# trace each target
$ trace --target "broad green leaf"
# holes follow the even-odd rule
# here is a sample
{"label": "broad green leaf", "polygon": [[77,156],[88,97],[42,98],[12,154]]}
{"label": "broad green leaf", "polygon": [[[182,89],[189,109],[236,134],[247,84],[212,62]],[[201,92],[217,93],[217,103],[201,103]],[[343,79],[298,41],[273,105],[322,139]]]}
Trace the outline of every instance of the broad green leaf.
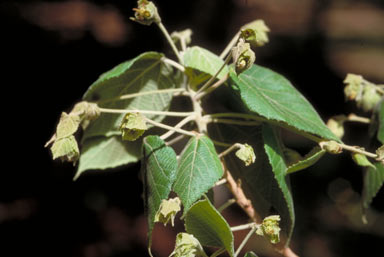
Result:
{"label": "broad green leaf", "polygon": [[307,168],[313,165],[327,152],[319,147],[314,147],[309,153],[303,157],[303,159],[296,162],[290,165],[288,165],[286,172],[288,174],[302,170]]}
{"label": "broad green leaf", "polygon": [[379,124],[378,129],[377,138],[383,145],[384,143],[384,100],[382,100],[380,104],[379,115]]}
{"label": "broad green leaf", "polygon": [[362,195],[362,204],[364,208],[369,208],[369,206],[373,199],[381,188],[382,188],[384,181],[384,166],[382,163],[378,162],[374,164],[375,168],[369,167],[364,171],[364,183]]}
{"label": "broad green leaf", "polygon": [[[183,57],[184,62],[184,66],[188,68],[192,68],[201,72],[206,73],[213,76],[217,73],[224,63],[222,59],[208,50],[197,46],[194,46],[189,48],[188,47]],[[221,72],[216,76],[220,79],[223,78],[229,71],[226,65]]]}
{"label": "broad green leaf", "polygon": [[286,173],[287,167],[285,163],[284,156],[283,147],[280,137],[278,129],[269,125],[264,125],[262,129],[263,136],[264,142],[264,147],[273,171],[275,179],[276,180],[283,195],[283,200],[282,198],[276,199],[271,199],[275,202],[274,205],[281,217],[281,227],[287,235],[287,240],[284,245],[288,244],[293,231],[295,220],[294,208],[292,196],[290,191],[288,177],[286,177]]}
{"label": "broad green leaf", "polygon": [[234,84],[234,88],[239,94],[243,102],[250,112],[253,112],[270,120],[280,122],[298,130],[314,134],[322,138],[331,140],[340,141],[327,127],[309,102],[305,98],[305,97],[296,90],[289,81],[279,74],[268,69],[254,64],[252,67],[238,76],[233,70],[229,73]]}
{"label": "broad green leaf", "polygon": [[255,253],[251,251],[252,252],[248,252],[243,256],[246,257],[258,257]]}
{"label": "broad green leaf", "polygon": [[193,203],[196,201],[205,193],[222,177],[223,173],[222,165],[221,164],[212,141],[207,136],[201,135],[197,135],[196,137],[192,137],[189,141],[181,154],[177,171],[177,177],[173,187],[173,189],[179,196],[184,206],[184,213],[186,213]]}
{"label": "broad green leaf", "polygon": [[[92,84],[84,95],[83,99],[89,101],[99,101],[99,106],[103,108],[124,109],[136,110],[134,109],[164,111],[168,109],[172,98],[172,93],[154,94],[149,94],[128,99],[122,100],[116,100],[117,97],[127,94],[152,91],[162,89],[166,89],[175,87],[176,83],[173,79],[172,72],[172,68],[165,64],[161,60],[163,54],[152,52],[148,52],[142,54],[134,59],[123,63],[117,66],[111,70],[101,75],[99,79]],[[109,136],[121,134],[118,129],[123,118],[124,114],[107,114],[103,113],[97,120],[91,122],[84,134],[83,139],[95,136]],[[145,115],[149,118],[159,121],[165,117],[157,115]]]}
{"label": "broad green leaf", "polygon": [[234,242],[233,235],[228,224],[218,211],[214,207],[207,199],[196,202],[191,208],[190,208],[185,217],[185,227],[187,232],[194,235],[199,241],[202,245],[209,246],[213,246],[223,248],[225,248],[230,255],[230,256],[234,256],[234,248],[233,244]]}
{"label": "broad green leaf", "polygon": [[143,179],[145,196],[144,200],[148,213],[147,220],[148,218],[148,232],[149,242],[151,242],[151,236],[155,221],[156,214],[161,204],[162,200],[167,199],[171,190],[171,187],[176,177],[176,173],[177,163],[176,154],[172,148],[165,145],[164,141],[157,136],[148,136],[143,139],[143,157],[141,169]]}
{"label": "broad green leaf", "polygon": [[141,139],[134,142],[123,142],[120,136],[105,137],[101,136],[97,137],[90,138],[84,141],[81,150],[79,165],[75,179],[81,175],[84,171],[95,169],[102,170],[112,168],[131,163],[139,161],[140,155],[140,151]]}

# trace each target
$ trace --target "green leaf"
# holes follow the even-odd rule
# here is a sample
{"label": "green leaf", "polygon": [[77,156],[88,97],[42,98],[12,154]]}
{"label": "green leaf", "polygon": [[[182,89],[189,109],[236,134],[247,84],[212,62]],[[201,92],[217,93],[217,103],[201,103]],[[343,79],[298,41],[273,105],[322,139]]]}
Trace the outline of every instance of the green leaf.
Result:
{"label": "green leaf", "polygon": [[192,204],[196,201],[205,193],[222,177],[223,173],[222,165],[221,164],[212,141],[207,136],[200,135],[191,138],[181,154],[177,171],[177,177],[173,189],[179,196],[184,206],[184,212],[185,214]]}
{"label": "green leaf", "polygon": [[145,197],[145,203],[148,213],[148,232],[149,242],[151,242],[151,236],[156,214],[161,204],[162,200],[167,199],[171,189],[171,187],[176,177],[177,161],[176,154],[172,148],[165,145],[164,141],[157,136],[148,136],[143,139],[143,157],[141,169],[143,177]]}
{"label": "green leaf", "polygon": [[[161,60],[163,54],[152,52],[148,52],[142,54],[134,59],[123,63],[117,66],[111,70],[101,75],[99,79],[91,85],[82,99],[89,101],[99,101],[99,106],[103,108],[122,109],[132,109],[166,111],[169,107],[172,97],[172,93],[158,94],[149,94],[128,99],[122,100],[115,99],[122,95],[176,87],[176,83],[173,79],[172,74],[172,68],[165,64]],[[118,129],[123,118],[124,114],[107,114],[103,113],[98,119],[91,123],[85,132],[83,139],[95,136],[109,136],[121,134]],[[165,116],[153,115],[147,115],[148,118],[159,121]]]}
{"label": "green leaf", "polygon": [[377,138],[383,145],[384,143],[384,100],[382,100],[380,104],[379,115],[379,124],[378,129]]}
{"label": "green leaf", "polygon": [[[192,68],[201,72],[206,73],[212,76],[214,76],[224,63],[224,61],[219,57],[208,50],[197,46],[194,46],[189,48],[188,47],[183,57],[184,62],[184,66],[188,68]],[[224,77],[228,72],[229,70],[227,66],[225,66],[222,71],[218,74],[217,78],[220,79]]]}
{"label": "green leaf", "polygon": [[375,168],[375,167],[368,159],[365,155],[357,153],[352,153],[352,158],[355,162],[358,165],[364,167],[370,167]]}
{"label": "green leaf", "polygon": [[218,211],[214,207],[207,199],[196,202],[191,208],[190,208],[186,215],[185,220],[185,227],[187,232],[193,234],[199,241],[202,245],[209,246],[213,246],[223,248],[225,248],[230,255],[230,256],[234,256],[234,248],[233,244],[234,242],[233,235],[228,224]]}
{"label": "green leaf", "polygon": [[230,71],[230,77],[235,84],[234,89],[239,92],[240,97],[250,112],[256,113],[270,120],[281,122],[297,130],[314,134],[322,138],[340,141],[327,127],[323,122],[318,114],[304,96],[297,91],[288,80],[279,74],[268,69],[254,64],[252,67],[238,76],[234,71]]}
{"label": "green leaf", "polygon": [[374,164],[375,168],[369,167],[364,171],[364,182],[362,196],[362,204],[364,208],[369,208],[369,206],[375,196],[383,185],[384,181],[384,166],[382,163],[378,162]]}
{"label": "green leaf", "polygon": [[61,115],[59,123],[57,126],[56,131],[56,139],[59,139],[71,136],[77,131],[81,121],[79,116],[78,115],[70,114],[63,112]]}
{"label": "green leaf", "polygon": [[87,139],[83,142],[82,151],[80,157],[79,165],[75,179],[79,177],[83,173],[88,170],[96,169],[101,170],[118,167],[119,166],[124,165],[138,161],[140,157],[140,153],[141,139],[134,142],[128,142],[130,143],[123,142],[120,136],[106,137],[100,136],[102,137],[95,137]]}
{"label": "green leaf", "polygon": [[284,157],[283,146],[280,137],[278,129],[269,125],[264,125],[262,129],[263,136],[264,142],[264,147],[273,171],[275,179],[283,196],[283,198],[276,199],[274,205],[280,215],[282,220],[281,227],[286,234],[287,234],[287,238],[285,244],[286,245],[288,244],[293,231],[295,221],[294,206],[292,196],[290,191],[288,177],[286,177],[286,173],[287,167],[284,160],[283,155]]}
{"label": "green leaf", "polygon": [[74,136],[70,134],[70,136],[62,138],[56,139],[52,145],[50,149],[52,153],[53,157],[53,159],[61,158],[63,161],[74,162],[74,163],[78,160],[79,156],[79,150],[77,142]]}
{"label": "green leaf", "polygon": [[258,257],[255,253],[251,251],[252,252],[248,252],[243,256],[246,257]]}
{"label": "green leaf", "polygon": [[316,146],[306,155],[303,158],[303,159],[296,162],[290,165],[288,165],[286,172],[288,174],[302,170],[307,168],[313,165],[324,155],[326,151],[317,146]]}

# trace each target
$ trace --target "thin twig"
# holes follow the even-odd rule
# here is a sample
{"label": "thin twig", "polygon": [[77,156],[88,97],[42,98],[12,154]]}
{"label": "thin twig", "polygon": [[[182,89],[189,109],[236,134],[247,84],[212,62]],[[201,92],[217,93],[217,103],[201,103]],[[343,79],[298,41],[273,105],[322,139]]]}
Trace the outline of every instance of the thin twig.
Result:
{"label": "thin twig", "polygon": [[179,128],[177,128],[170,126],[157,122],[154,121],[147,118],[145,118],[146,122],[147,122],[155,126],[169,130],[172,130],[181,134],[183,134],[189,136],[196,136],[196,133],[189,131],[184,130]]}
{"label": "thin twig", "polygon": [[256,222],[252,222],[252,223],[245,224],[233,227],[231,227],[231,231],[233,232],[249,229],[254,227],[255,226],[259,227],[261,225],[254,223]]}
{"label": "thin twig", "polygon": [[[195,117],[194,113],[192,113],[192,115],[190,115],[185,118],[175,125],[174,128],[180,128],[186,124],[194,119]],[[175,131],[171,131],[171,130],[169,131],[159,137],[163,140],[165,140],[169,137],[175,133]]]}
{"label": "thin twig", "polygon": [[210,257],[216,257],[225,252],[226,250],[227,249],[224,248],[220,249],[214,252]]}
{"label": "thin twig", "polygon": [[237,42],[239,38],[240,34],[240,32],[237,32],[234,37],[233,37],[229,43],[220,55],[220,58],[223,59],[224,59],[225,56],[230,52],[234,45],[236,45]]}
{"label": "thin twig", "polygon": [[243,146],[239,143],[236,143],[232,145],[228,148],[219,154],[218,157],[221,158],[233,151],[237,149],[242,147]]}
{"label": "thin twig", "polygon": [[237,249],[235,253],[234,257],[237,257],[243,248],[246,244],[253,234],[255,234],[256,230],[257,230],[257,226],[254,226],[249,232],[243,240],[240,245]]}
{"label": "thin twig", "polygon": [[358,122],[366,124],[368,124],[372,121],[369,118],[358,116],[352,113],[348,115],[347,120],[348,121],[354,122]]}
{"label": "thin twig", "polygon": [[224,203],[224,204],[217,208],[218,211],[221,212],[236,202],[236,200],[232,198],[233,199],[230,199]]}
{"label": "thin twig", "polygon": [[103,113],[126,114],[124,113],[139,113],[146,114],[161,115],[179,117],[185,117],[190,116],[194,114],[194,112],[174,112],[162,111],[142,110],[133,110],[119,109],[99,108],[99,110]]}
{"label": "thin twig", "polygon": [[228,72],[224,77],[220,79],[211,86],[204,91],[201,92],[196,95],[195,98],[196,100],[200,100],[203,97],[207,95],[213,91],[215,90],[226,82],[229,76]]}
{"label": "thin twig", "polygon": [[185,71],[185,67],[180,64],[177,62],[173,60],[166,57],[162,57],[161,59],[163,62],[168,64],[174,67],[184,73]]}
{"label": "thin twig", "polygon": [[362,154],[366,156],[372,158],[376,158],[374,159],[378,158],[378,155],[373,153],[368,152],[358,147],[346,145],[341,143],[339,143],[339,146],[344,149],[352,152]]}
{"label": "thin twig", "polygon": [[181,65],[183,62],[182,58],[175,44],[170,36],[170,35],[165,27],[162,23],[163,22],[160,22],[156,23],[166,38],[171,47],[178,59]]}

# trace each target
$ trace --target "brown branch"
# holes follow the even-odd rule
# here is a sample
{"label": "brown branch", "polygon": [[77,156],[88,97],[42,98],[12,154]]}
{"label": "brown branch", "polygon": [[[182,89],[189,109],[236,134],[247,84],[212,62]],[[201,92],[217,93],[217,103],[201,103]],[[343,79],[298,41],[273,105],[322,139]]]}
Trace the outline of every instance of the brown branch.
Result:
{"label": "brown branch", "polygon": [[[251,202],[246,196],[241,186],[241,180],[235,181],[235,180],[228,169],[227,169],[224,161],[222,161],[222,162],[224,169],[224,178],[225,178],[227,182],[227,186],[233,195],[236,202],[243,210],[249,217],[251,220],[259,224],[262,222],[262,218],[260,216],[255,210]],[[276,251],[286,257],[298,257],[289,247],[285,247],[281,248],[277,247],[274,247]]]}

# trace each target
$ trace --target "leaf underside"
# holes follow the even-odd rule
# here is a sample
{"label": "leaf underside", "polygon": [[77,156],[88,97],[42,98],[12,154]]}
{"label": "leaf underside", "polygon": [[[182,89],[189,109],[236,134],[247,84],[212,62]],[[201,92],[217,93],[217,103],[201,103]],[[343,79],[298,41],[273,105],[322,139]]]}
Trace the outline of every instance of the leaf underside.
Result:
{"label": "leaf underside", "polygon": [[190,208],[186,215],[185,220],[185,227],[187,232],[194,235],[199,241],[202,245],[209,246],[213,246],[223,248],[225,248],[230,255],[230,256],[234,256],[234,248],[233,244],[234,242],[233,235],[228,224],[218,211],[214,207],[209,201],[210,200],[205,199],[197,202]]}
{"label": "leaf underside", "polygon": [[382,188],[384,181],[384,164],[378,162],[373,164],[377,168],[370,167],[366,168],[364,172],[364,183],[362,197],[362,204],[364,208],[369,208],[369,206],[373,199],[381,188]]}
{"label": "leaf underside", "polygon": [[179,196],[184,206],[184,212],[186,213],[192,204],[196,201],[214,185],[223,175],[223,170],[212,141],[206,136],[199,135],[190,139],[180,156],[179,163],[177,170],[177,177],[173,187],[173,189]]}

